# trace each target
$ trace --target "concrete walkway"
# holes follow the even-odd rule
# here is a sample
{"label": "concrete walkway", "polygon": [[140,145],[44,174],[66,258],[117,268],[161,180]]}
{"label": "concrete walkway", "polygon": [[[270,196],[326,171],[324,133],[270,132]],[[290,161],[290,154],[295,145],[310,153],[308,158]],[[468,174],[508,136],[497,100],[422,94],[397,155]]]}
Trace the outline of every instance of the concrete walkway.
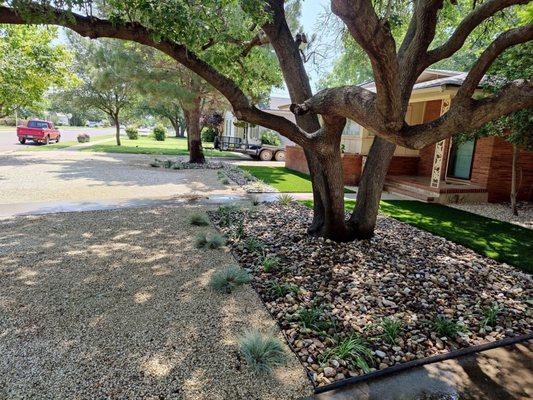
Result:
{"label": "concrete walkway", "polygon": [[314,396],[313,400],[426,400],[478,399],[489,400],[508,400],[529,399],[533,398],[533,341],[494,349],[479,353],[416,368],[383,378],[352,385],[339,390],[328,392]]}

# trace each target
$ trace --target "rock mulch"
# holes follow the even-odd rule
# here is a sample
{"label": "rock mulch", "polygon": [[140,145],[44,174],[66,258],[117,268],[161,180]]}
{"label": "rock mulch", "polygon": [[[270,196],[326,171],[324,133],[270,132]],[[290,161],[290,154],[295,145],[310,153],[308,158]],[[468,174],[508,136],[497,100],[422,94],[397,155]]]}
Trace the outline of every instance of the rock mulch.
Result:
{"label": "rock mulch", "polygon": [[518,216],[513,215],[509,204],[490,203],[468,204],[449,204],[449,206],[476,214],[521,226],[526,228],[533,229],[533,203],[527,202],[519,202],[517,205]]}
{"label": "rock mulch", "polygon": [[[230,239],[229,243],[236,258],[252,275],[252,284],[282,329],[291,346],[301,360],[314,384],[320,386],[378,369],[512,336],[530,333],[533,320],[528,310],[533,286],[531,277],[509,266],[481,256],[471,250],[387,217],[379,216],[375,238],[351,243],[338,243],[306,235],[306,228],[312,219],[312,211],[294,202],[288,206],[277,204],[262,205],[248,210],[225,209],[211,214],[211,218]],[[268,273],[262,265],[268,264]]]}
{"label": "rock mulch", "polygon": [[214,272],[236,262],[225,249],[199,251],[194,246],[194,237],[198,232],[215,231],[209,227],[193,227],[188,223],[190,214],[205,212],[206,208],[180,205],[107,211],[67,213],[17,218],[0,222],[0,399],[196,399],[215,400],[238,399],[298,399],[310,395],[312,388],[301,365],[287,347],[288,364],[275,368],[271,376],[259,376],[251,371],[238,351],[237,338],[250,329],[276,333],[276,325],[251,287],[245,284],[231,294],[218,293],[209,288],[209,279]]}
{"label": "rock mulch", "polygon": [[279,191],[257,178],[247,171],[237,167],[228,164],[224,164],[225,168],[224,171],[229,178],[244,189],[247,193],[275,193]]}

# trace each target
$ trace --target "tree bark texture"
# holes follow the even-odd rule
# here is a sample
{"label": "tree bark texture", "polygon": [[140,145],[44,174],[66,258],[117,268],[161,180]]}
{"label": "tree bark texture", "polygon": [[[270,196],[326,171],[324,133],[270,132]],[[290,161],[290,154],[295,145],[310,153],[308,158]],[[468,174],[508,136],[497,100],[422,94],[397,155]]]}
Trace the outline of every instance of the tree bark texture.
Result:
{"label": "tree bark texture", "polygon": [[115,132],[116,142],[117,146],[121,146],[120,130],[120,126],[119,119],[118,115],[114,115],[112,116],[115,126]]}
{"label": "tree bark texture", "polygon": [[205,158],[203,152],[201,140],[200,117],[201,119],[201,103],[199,98],[196,98],[188,108],[184,110],[185,117],[187,128],[187,133],[189,152],[189,162],[201,164],[205,163]]}

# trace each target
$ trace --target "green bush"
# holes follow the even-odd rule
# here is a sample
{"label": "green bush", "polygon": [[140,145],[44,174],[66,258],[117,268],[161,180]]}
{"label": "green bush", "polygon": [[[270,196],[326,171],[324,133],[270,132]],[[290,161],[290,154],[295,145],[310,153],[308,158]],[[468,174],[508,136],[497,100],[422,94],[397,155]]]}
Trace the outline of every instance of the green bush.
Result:
{"label": "green bush", "polygon": [[398,337],[402,330],[402,322],[391,317],[386,317],[381,320],[380,324],[382,331],[382,336],[385,341],[392,345],[395,345],[397,337]]}
{"label": "green bush", "polygon": [[153,132],[154,137],[156,141],[164,141],[166,137],[166,129],[162,124],[158,124],[158,125],[154,127]]}
{"label": "green bush", "polygon": [[127,137],[131,140],[137,140],[139,136],[137,127],[131,125],[127,127],[125,131],[126,131]]}
{"label": "green bush", "polygon": [[203,142],[210,142],[210,143],[214,142],[214,139],[217,134],[217,130],[211,127],[204,127],[202,130],[201,134],[201,138]]}
{"label": "green bush", "polygon": [[278,269],[280,261],[278,257],[268,257],[268,256],[263,258],[262,264],[264,272],[268,273],[274,270]]}
{"label": "green bush", "polygon": [[214,290],[227,293],[231,293],[236,287],[241,285],[250,281],[249,275],[241,268],[237,266],[229,266],[224,269],[216,272],[212,276],[210,280],[210,285]]}
{"label": "green bush", "polygon": [[257,373],[271,373],[274,366],[285,364],[287,358],[282,343],[276,337],[269,335],[265,335],[257,331],[250,331],[240,338],[238,342],[239,349],[250,367]]}
{"label": "green bush", "polygon": [[296,200],[290,195],[285,193],[280,195],[277,198],[278,202],[282,205],[290,205],[291,203],[292,202]]}
{"label": "green bush", "polygon": [[275,132],[271,131],[266,131],[262,133],[261,138],[261,143],[265,145],[280,146],[281,142],[279,135]]}
{"label": "green bush", "polygon": [[208,217],[204,214],[194,214],[190,217],[189,221],[191,225],[198,226],[205,226],[209,225],[209,221]]}
{"label": "green bush", "polygon": [[466,327],[458,322],[447,318],[441,315],[440,315],[433,321],[431,321],[431,325],[433,330],[437,332],[439,336],[445,336],[449,338],[454,339],[458,336],[459,333],[466,332]]}
{"label": "green bush", "polygon": [[319,362],[322,364],[328,363],[331,359],[343,360],[354,366],[362,369],[364,373],[371,372],[368,363],[373,361],[373,357],[372,351],[364,338],[356,333],[353,333],[337,344],[338,345],[323,352],[319,358]]}

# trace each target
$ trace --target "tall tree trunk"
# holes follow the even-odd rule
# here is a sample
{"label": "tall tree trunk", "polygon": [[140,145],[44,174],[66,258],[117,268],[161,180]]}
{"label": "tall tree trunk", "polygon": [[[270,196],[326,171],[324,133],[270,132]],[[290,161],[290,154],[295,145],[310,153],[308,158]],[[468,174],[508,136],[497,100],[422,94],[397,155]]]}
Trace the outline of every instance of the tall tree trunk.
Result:
{"label": "tall tree trunk", "polygon": [[120,131],[120,127],[118,114],[112,116],[115,126],[116,133],[115,134],[116,138],[116,142],[117,146],[121,146]]}
{"label": "tall tree trunk", "polygon": [[169,118],[170,121],[173,128],[175,132],[175,136],[176,138],[180,137],[180,126],[178,122],[171,118]]}
{"label": "tall tree trunk", "polygon": [[513,144],[512,170],[511,189],[510,200],[511,198],[511,207],[513,215],[518,216],[517,203],[517,199],[518,185],[517,180],[518,176],[517,172],[518,168],[519,154],[519,149],[517,145]]}
{"label": "tall tree trunk", "polygon": [[188,108],[184,112],[186,121],[189,152],[190,157],[189,160],[190,163],[197,163],[201,164],[205,163],[205,159],[202,148],[200,122],[201,113],[200,111],[201,99],[196,98]]}
{"label": "tall tree trunk", "polygon": [[[313,96],[309,79],[298,47],[287,24],[282,2],[269,2],[274,14],[273,20],[262,27],[269,38],[279,60],[283,76],[292,102],[300,104]],[[324,195],[321,191],[326,190],[327,185],[324,179],[321,166],[313,150],[304,149],[312,182],[313,194],[313,221],[308,229],[308,233],[314,235],[321,235],[325,224],[326,214],[323,202]],[[317,131],[320,127],[318,116],[313,114],[307,114],[302,116],[296,116],[296,123],[307,132]]]}
{"label": "tall tree trunk", "polygon": [[363,171],[359,185],[355,208],[348,222],[349,235],[351,239],[365,239],[373,236],[376,223],[380,200],[386,175],[396,147],[396,145],[380,137],[376,136],[370,149]]}

